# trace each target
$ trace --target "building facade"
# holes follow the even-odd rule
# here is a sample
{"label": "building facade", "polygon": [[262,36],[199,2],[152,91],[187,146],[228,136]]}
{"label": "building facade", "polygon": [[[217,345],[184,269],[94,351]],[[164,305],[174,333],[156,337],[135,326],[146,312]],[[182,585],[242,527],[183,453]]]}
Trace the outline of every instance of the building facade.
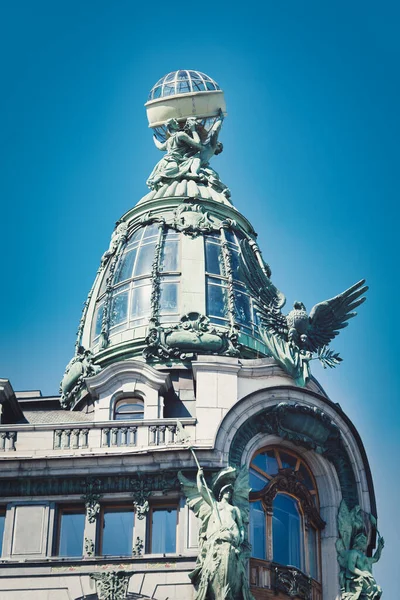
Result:
{"label": "building facade", "polygon": [[252,225],[233,207],[229,190],[210,165],[210,158],[223,150],[218,138],[226,109],[222,90],[210,77],[195,71],[174,71],[163,78],[152,88],[146,107],[157,147],[165,153],[147,180],[151,191],[118,221],[84,306],[74,355],[66,369],[58,397],[42,397],[40,392],[15,392],[7,380],[0,380],[2,471],[0,475],[0,530],[1,550],[0,597],[9,600],[117,600],[143,598],[158,600],[254,600],[295,598],[304,600],[379,599],[382,592],[372,576],[372,563],[379,558],[383,543],[377,534],[377,514],[371,473],[359,434],[339,405],[330,399],[310,373],[309,362],[314,355],[330,367],[341,359],[326,346],[363,300],[363,282],[306,313],[300,302],[287,316],[280,312],[286,298],[272,283],[270,267],[263,261]]}

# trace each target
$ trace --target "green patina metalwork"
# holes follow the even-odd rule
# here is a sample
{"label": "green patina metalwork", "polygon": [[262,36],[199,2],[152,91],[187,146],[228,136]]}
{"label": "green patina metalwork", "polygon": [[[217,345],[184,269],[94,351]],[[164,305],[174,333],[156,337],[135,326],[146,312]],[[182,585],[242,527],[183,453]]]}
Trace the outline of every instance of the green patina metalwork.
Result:
{"label": "green patina metalwork", "polygon": [[362,296],[368,289],[363,279],[342,293],[313,307],[309,316],[302,302],[295,302],[292,310],[285,316],[281,310],[285,303],[285,298],[273,285],[270,279],[270,273],[263,269],[255,245],[244,239],[241,245],[241,259],[243,271],[247,286],[258,299],[260,324],[259,329],[263,340],[271,355],[294,380],[297,385],[305,386],[310,378],[310,361],[318,358],[324,368],[333,368],[342,361],[341,357],[327,346],[331,340],[339,334],[339,330],[347,326],[350,318],[356,316],[355,309],[366,300]]}
{"label": "green patina metalwork", "polygon": [[367,556],[368,540],[373,529],[376,529],[376,521],[373,516],[362,511],[359,505],[354,506],[350,511],[344,499],[340,506],[338,514],[338,526],[339,538],[336,543],[337,555],[340,568],[340,576],[341,596],[342,600],[379,600],[382,594],[382,590],[375,580],[372,574],[372,565],[380,560],[384,542],[378,531],[378,539],[377,550],[373,556]]}
{"label": "green patina metalwork", "polygon": [[188,118],[184,124],[180,124],[176,119],[170,119],[167,123],[167,138],[166,142],[161,142],[154,136],[154,142],[157,149],[167,152],[154,168],[147,181],[148,188],[157,190],[164,184],[174,181],[193,180],[207,185],[229,197],[230,193],[227,187],[222,183],[218,174],[209,164],[211,157],[222,152],[222,145],[217,139],[223,122],[223,115],[222,110],[206,138],[203,142],[199,133],[200,123],[196,118]]}
{"label": "green patina metalwork", "polygon": [[196,589],[195,600],[202,600],[254,600],[249,588],[247,573],[247,566],[250,553],[250,546],[247,540],[247,527],[249,520],[249,497],[248,472],[245,467],[238,471],[231,466],[220,471],[212,478],[211,489],[207,486],[201,467],[198,471],[196,482],[192,482],[180,473],[178,475],[189,507],[200,520],[199,539],[199,552],[195,568],[189,575]]}
{"label": "green patina metalwork", "polygon": [[230,446],[229,463],[235,466],[240,466],[245,448],[249,441],[256,435],[260,433],[267,434],[274,434],[310,449],[314,450],[332,462],[337,472],[343,497],[350,507],[354,507],[358,502],[357,484],[350,460],[337,427],[325,413],[319,409],[303,405],[299,403],[293,404],[283,402],[279,404],[260,411],[248,418],[244,424],[237,431]]}
{"label": "green patina metalwork", "polygon": [[85,476],[77,477],[50,477],[42,476],[0,479],[0,497],[55,496],[82,495],[84,501],[94,506],[98,503],[102,495],[113,493],[131,493],[134,502],[142,502],[143,494],[150,496],[151,492],[159,492],[166,493],[170,491],[179,491],[180,486],[176,471],[162,471],[155,473],[137,473],[129,475],[100,475],[95,478]]}

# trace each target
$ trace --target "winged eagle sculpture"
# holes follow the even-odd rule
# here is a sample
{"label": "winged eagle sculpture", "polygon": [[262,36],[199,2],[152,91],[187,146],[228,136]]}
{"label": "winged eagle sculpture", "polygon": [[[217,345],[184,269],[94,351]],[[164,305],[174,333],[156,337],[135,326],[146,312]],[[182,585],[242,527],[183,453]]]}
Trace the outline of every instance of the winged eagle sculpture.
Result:
{"label": "winged eagle sculpture", "polygon": [[258,300],[259,329],[264,342],[275,359],[295,380],[298,385],[305,386],[310,377],[310,360],[319,359],[324,368],[328,367],[333,368],[342,361],[341,357],[329,347],[329,343],[348,325],[348,321],[356,315],[355,309],[365,301],[363,295],[368,289],[363,279],[335,297],[316,304],[308,315],[303,302],[295,302],[291,311],[286,316],[281,310],[285,303],[285,296],[271,283],[269,267],[263,261],[255,242],[244,239],[241,243],[241,253],[242,269],[247,285]]}

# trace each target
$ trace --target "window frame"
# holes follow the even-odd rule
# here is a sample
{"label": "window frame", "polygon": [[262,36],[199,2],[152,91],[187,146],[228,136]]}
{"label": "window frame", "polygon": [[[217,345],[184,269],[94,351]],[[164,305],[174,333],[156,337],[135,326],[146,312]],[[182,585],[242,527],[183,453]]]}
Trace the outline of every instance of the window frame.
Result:
{"label": "window frame", "polygon": [[[144,398],[138,395],[134,396],[126,395],[128,396],[124,396],[116,398],[113,405],[112,416],[112,420],[116,422],[120,422],[127,421],[135,423],[135,422],[139,422],[144,420],[145,407],[145,403]],[[140,418],[133,419],[128,417],[118,419],[117,416],[118,405],[124,402],[128,404],[135,405],[141,404],[143,409],[142,411],[133,411],[127,414],[141,414],[144,415]]]}
{"label": "window frame", "polygon": [[[96,556],[107,557],[118,557],[122,556],[128,558],[133,556],[133,546],[135,538],[135,533],[136,511],[134,505],[131,503],[121,503],[115,504],[111,503],[101,504],[99,518],[97,521],[95,549],[96,549]],[[131,553],[127,555],[105,554],[103,552],[104,524],[104,514],[106,511],[115,512],[132,512],[133,517]]]}
{"label": "window frame", "polygon": [[[265,559],[250,557],[256,560],[264,560],[270,563],[275,563],[273,555],[273,501],[278,494],[289,496],[296,501],[300,517],[302,542],[302,568],[295,567],[315,581],[321,584],[322,576],[321,549],[321,530],[325,524],[319,514],[319,498],[315,478],[311,470],[303,458],[294,451],[283,446],[265,446],[254,452],[249,467],[268,480],[265,486],[258,490],[250,492],[250,503],[260,501],[264,511],[266,541],[265,545],[266,555]],[[267,451],[273,451],[278,467],[277,473],[272,475],[253,464],[255,457]],[[309,545],[309,528],[313,528],[316,534],[315,538],[316,546],[315,550],[317,579],[312,578],[311,571]],[[279,485],[280,478],[289,477],[296,477],[302,485],[301,494],[297,495]],[[293,456],[296,460],[295,468],[283,467],[280,452]],[[314,489],[309,489],[306,483],[299,476],[301,466],[305,466]],[[305,502],[312,503],[312,509],[310,515],[310,505],[306,515]]]}
{"label": "window frame", "polygon": [[[67,504],[58,504],[56,508],[56,533],[55,538],[53,544],[53,549],[52,556],[60,558],[72,558],[79,559],[84,557],[84,552],[86,520],[86,510],[84,505],[79,503],[75,505],[71,503]],[[61,556],[60,553],[61,533],[61,529],[62,517],[67,514],[83,514],[84,518],[83,530],[82,537],[82,554],[78,556]]]}
{"label": "window frame", "polygon": [[152,550],[153,519],[153,514],[155,510],[162,510],[175,509],[176,511],[175,541],[175,552],[171,553],[154,553],[157,555],[175,555],[179,553],[179,538],[178,534],[180,506],[178,501],[171,501],[172,502],[153,503],[150,505],[148,514],[147,515],[146,540],[145,546],[146,554],[154,554]]}

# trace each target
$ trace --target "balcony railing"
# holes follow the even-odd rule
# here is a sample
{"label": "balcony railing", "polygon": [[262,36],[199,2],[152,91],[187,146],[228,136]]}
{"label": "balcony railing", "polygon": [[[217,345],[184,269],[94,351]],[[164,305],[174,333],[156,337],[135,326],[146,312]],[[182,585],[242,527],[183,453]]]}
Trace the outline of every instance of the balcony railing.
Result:
{"label": "balcony railing", "polygon": [[[39,456],[65,454],[78,454],[103,453],[121,450],[132,451],[146,448],[150,450],[155,448],[180,446],[181,442],[177,435],[177,419],[153,419],[151,420],[123,421],[113,421],[81,424],[45,425],[34,425],[0,426],[0,452],[10,453],[16,458],[20,455]],[[190,437],[195,443],[196,435],[196,419],[191,418],[179,419],[185,431],[185,436]]]}
{"label": "balcony railing", "polygon": [[314,580],[295,567],[285,566],[258,559],[250,558],[250,583],[253,594],[256,600],[270,597],[265,595],[264,590],[270,590],[274,593],[271,597],[280,593],[291,599],[302,600],[322,600],[322,589],[320,583]]}

